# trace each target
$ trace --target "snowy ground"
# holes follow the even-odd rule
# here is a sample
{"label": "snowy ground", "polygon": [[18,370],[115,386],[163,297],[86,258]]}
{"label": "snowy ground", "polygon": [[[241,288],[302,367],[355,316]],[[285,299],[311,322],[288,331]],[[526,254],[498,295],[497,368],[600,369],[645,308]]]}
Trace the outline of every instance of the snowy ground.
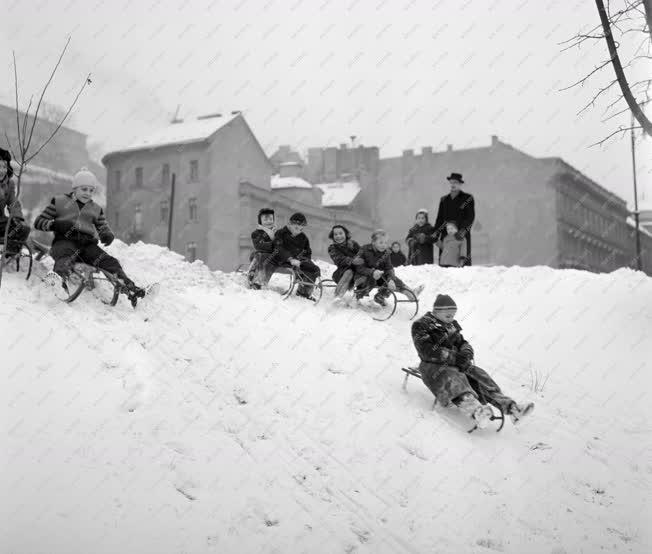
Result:
{"label": "snowy ground", "polygon": [[[111,310],[87,292],[71,306],[58,302],[36,278],[25,284],[16,274],[6,274],[0,292],[0,340],[2,344],[2,522],[0,552],[19,553],[366,553],[505,552],[509,553],[652,552],[652,422],[649,397],[652,344],[652,279],[626,269],[607,275],[545,268],[402,268],[398,274],[410,284],[425,283],[424,304],[429,305],[439,291],[455,297],[465,335],[476,348],[476,358],[513,397],[536,401],[535,415],[523,428],[467,434],[455,415],[431,410],[431,393],[412,377],[403,392],[401,365],[416,363],[406,306],[391,321],[380,323],[359,310],[330,306],[328,295],[317,308],[295,297],[284,302],[275,291],[245,291],[238,276],[209,271],[161,248],[142,244],[129,247],[117,242],[111,248],[138,282],[162,281],[162,290],[156,302],[135,311],[123,300]],[[532,375],[549,377],[542,393],[531,391]]]}

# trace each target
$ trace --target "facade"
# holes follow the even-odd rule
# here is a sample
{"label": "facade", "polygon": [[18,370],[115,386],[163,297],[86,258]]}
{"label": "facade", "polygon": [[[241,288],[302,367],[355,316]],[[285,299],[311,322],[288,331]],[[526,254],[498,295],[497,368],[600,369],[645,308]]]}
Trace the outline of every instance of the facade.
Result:
{"label": "facade", "polygon": [[[277,225],[283,226],[294,211],[302,211],[308,219],[307,231],[316,258],[327,259],[327,234],[334,222],[346,222],[360,232],[371,233],[371,222],[349,209],[332,210],[322,206],[322,191],[299,177],[301,163],[278,160],[279,174],[275,173],[274,168],[242,115],[238,113],[231,117],[209,116],[186,122],[178,121],[122,150],[107,154],[102,160],[108,172],[107,209],[110,224],[119,238],[128,241],[142,240],[162,245],[167,245],[168,223],[172,212],[171,249],[186,256],[188,260],[201,259],[212,269],[231,270],[239,264],[247,263],[252,248],[250,235],[257,223],[257,212],[261,207],[270,206],[277,212]],[[171,179],[175,175],[175,195],[171,199]]]}

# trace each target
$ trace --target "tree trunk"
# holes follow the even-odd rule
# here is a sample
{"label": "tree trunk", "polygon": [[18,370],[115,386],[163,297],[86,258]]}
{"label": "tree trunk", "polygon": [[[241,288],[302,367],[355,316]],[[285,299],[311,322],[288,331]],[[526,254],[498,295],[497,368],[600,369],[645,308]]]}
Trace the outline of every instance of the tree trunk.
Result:
{"label": "tree trunk", "polygon": [[[610,57],[620,88],[630,110],[635,118],[648,136],[652,136],[652,124],[643,112],[633,95],[629,86],[621,63],[618,54],[614,39],[611,30],[611,24],[605,9],[603,0],[596,0],[596,4],[607,44]],[[644,0],[647,21],[649,21],[651,0]]]}

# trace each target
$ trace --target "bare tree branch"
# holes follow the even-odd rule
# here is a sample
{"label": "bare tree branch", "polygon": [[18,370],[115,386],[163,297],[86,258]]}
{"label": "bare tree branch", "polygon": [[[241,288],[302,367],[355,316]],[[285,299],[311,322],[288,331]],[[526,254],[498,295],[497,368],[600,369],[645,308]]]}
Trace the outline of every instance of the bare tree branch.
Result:
{"label": "bare tree branch", "polygon": [[652,136],[652,124],[641,109],[634,97],[628,85],[627,80],[622,67],[615,42],[612,34],[609,20],[606,13],[603,0],[595,0],[605,36],[612,64],[620,87],[627,104],[635,118],[641,125],[647,135]]}
{"label": "bare tree branch", "polygon": [[583,78],[573,84],[558,90],[561,92],[582,84],[592,76],[610,63],[610,60],[606,60],[608,61],[603,62],[600,66],[596,68]]}
{"label": "bare tree branch", "polygon": [[633,129],[641,129],[644,127],[638,126],[634,126],[632,127],[627,127],[625,128],[619,127],[619,129],[613,132],[606,137],[602,140],[596,143],[590,145],[590,147],[601,145],[613,136],[619,133],[629,131]]}

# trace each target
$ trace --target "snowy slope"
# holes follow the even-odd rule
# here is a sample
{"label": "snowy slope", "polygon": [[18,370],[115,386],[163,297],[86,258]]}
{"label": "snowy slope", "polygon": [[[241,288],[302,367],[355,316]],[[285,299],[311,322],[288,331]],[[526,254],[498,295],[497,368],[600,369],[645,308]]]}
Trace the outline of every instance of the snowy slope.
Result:
{"label": "snowy slope", "polygon": [[[455,297],[466,337],[476,346],[476,363],[488,369],[509,394],[538,403],[534,417],[520,429],[507,423],[504,432],[464,433],[459,417],[431,409],[431,393],[412,377],[403,392],[401,366],[416,362],[404,306],[389,322],[377,323],[366,312],[322,303],[315,307],[295,297],[283,302],[275,291],[245,291],[239,276],[209,271],[201,263],[187,264],[180,256],[151,245],[126,246],[116,241],[111,248],[138,282],[162,281],[157,301],[134,312],[123,299],[115,309],[105,308],[88,292],[71,306],[57,302],[36,278],[26,284],[14,274],[6,274],[0,292],[0,338],[3,342],[2,432],[0,485],[4,495],[0,551],[20,553],[370,553],[493,552],[592,553],[604,549],[620,552],[652,552],[650,527],[652,488],[652,427],[648,398],[652,344],[652,279],[626,269],[607,275],[546,268],[402,268],[398,274],[410,284],[425,283],[424,301],[430,304],[439,291]],[[530,391],[531,374],[550,375],[542,394]]]}

